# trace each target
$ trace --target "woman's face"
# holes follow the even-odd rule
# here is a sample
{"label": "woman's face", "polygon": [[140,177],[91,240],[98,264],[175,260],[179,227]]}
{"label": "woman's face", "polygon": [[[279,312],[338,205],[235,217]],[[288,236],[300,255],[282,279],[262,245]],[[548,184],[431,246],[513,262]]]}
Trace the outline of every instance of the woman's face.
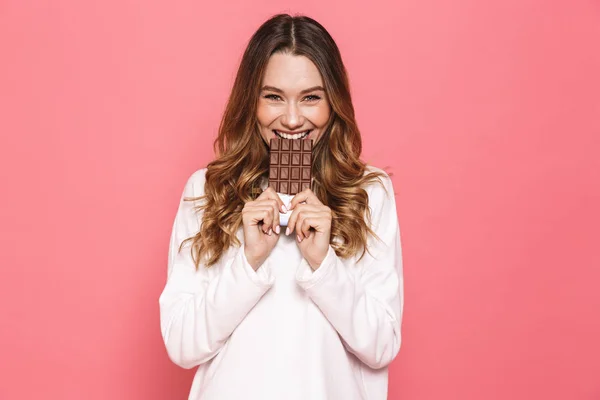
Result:
{"label": "woman's face", "polygon": [[322,134],[330,115],[330,106],[323,85],[322,77],[315,65],[307,57],[280,53],[275,53],[270,57],[263,80],[258,103],[257,116],[262,137],[268,144],[275,137],[294,139],[311,138],[314,144]]}

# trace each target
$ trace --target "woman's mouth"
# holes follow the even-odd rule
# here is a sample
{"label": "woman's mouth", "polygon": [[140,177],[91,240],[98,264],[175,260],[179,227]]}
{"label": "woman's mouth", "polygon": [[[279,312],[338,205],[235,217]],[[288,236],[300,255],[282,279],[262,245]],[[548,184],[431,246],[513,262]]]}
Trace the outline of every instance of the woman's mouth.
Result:
{"label": "woman's mouth", "polygon": [[303,139],[307,137],[310,133],[313,130],[308,130],[300,132],[294,133],[288,133],[280,132],[276,130],[273,130],[273,131],[277,137],[285,139]]}

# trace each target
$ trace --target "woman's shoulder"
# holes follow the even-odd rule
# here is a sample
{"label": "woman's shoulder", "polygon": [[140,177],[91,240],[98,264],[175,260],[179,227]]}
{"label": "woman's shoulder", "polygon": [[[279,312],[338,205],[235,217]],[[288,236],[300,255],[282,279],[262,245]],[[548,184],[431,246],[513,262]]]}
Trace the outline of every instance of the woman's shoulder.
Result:
{"label": "woman's shoulder", "polygon": [[369,204],[373,207],[380,207],[386,204],[391,204],[391,202],[395,202],[395,193],[391,178],[389,173],[383,169],[371,165],[367,165],[364,172],[364,176],[366,176],[370,173],[375,173],[377,177],[367,182],[363,187],[367,193],[369,200]]}
{"label": "woman's shoulder", "polygon": [[367,176],[369,174],[376,174],[377,179],[371,180],[364,189],[371,190],[375,190],[376,187],[383,188],[387,189],[392,187],[392,181],[389,173],[383,169],[372,165],[366,165],[365,170],[363,176]]}
{"label": "woman's shoulder", "polygon": [[364,174],[371,173],[371,172],[384,174],[383,175],[387,178],[389,178],[389,176],[387,172],[385,170],[369,164],[368,163],[365,167],[365,169]]}
{"label": "woman's shoulder", "polygon": [[200,196],[204,194],[205,175],[208,168],[201,168],[196,170],[189,174],[185,185],[184,192],[184,196],[189,197],[196,197]]}

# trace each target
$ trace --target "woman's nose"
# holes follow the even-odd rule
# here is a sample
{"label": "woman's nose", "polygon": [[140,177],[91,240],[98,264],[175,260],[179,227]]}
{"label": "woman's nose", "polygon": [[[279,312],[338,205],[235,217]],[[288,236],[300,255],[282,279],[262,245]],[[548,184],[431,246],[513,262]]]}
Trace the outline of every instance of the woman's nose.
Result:
{"label": "woman's nose", "polygon": [[303,118],[299,109],[296,104],[290,103],[286,110],[285,117],[283,121],[282,121],[284,125],[291,130],[303,125]]}

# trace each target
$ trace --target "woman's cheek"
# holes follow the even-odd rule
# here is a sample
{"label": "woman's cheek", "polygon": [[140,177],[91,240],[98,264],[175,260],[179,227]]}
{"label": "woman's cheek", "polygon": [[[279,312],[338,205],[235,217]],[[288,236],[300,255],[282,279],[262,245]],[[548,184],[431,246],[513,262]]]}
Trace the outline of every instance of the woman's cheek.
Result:
{"label": "woman's cheek", "polygon": [[330,114],[330,109],[329,105],[325,104],[324,105],[320,105],[317,107],[313,108],[311,121],[316,125],[320,127],[324,126],[327,122],[329,118]]}
{"label": "woman's cheek", "polygon": [[257,113],[257,118],[260,124],[264,126],[268,124],[268,116],[269,114],[268,107],[263,104],[259,104],[258,106]]}

